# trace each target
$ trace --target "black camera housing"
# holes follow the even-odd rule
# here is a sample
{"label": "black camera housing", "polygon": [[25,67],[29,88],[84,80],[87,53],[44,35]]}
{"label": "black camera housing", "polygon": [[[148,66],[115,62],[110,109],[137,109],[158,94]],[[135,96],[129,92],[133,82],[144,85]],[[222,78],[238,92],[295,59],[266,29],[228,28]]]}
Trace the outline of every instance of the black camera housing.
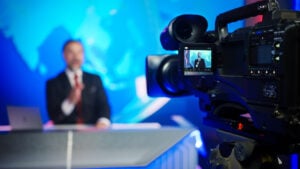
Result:
{"label": "black camera housing", "polygon": [[[269,140],[298,142],[300,137],[299,129],[300,129],[300,89],[299,75],[300,71],[299,67],[300,31],[299,17],[294,19],[279,18],[268,24],[259,24],[252,27],[237,30],[219,41],[219,54],[221,61],[218,66],[219,70],[217,77],[221,82],[215,91],[210,92],[214,97],[210,106],[215,108],[208,116],[216,122],[222,118],[228,121],[228,116],[224,111],[241,111],[240,107],[245,108],[241,114],[249,114],[251,118],[251,124],[257,131],[257,137],[268,135],[276,137]],[[232,109],[228,108],[221,110],[219,106],[223,106],[228,103],[238,105],[239,109],[234,109],[232,105]],[[241,121],[239,120],[230,121],[232,124],[227,125],[226,129],[234,129]],[[281,15],[285,15],[291,11],[277,11]],[[298,17],[299,13],[293,12]],[[229,116],[229,120],[235,119]],[[242,123],[248,123],[246,120]],[[215,112],[217,108],[219,112]]]}
{"label": "black camera housing", "polygon": [[[170,22],[168,29],[161,34],[161,42],[163,47],[168,50],[178,50],[178,56],[172,56],[174,65],[167,61],[156,62],[153,67],[153,59],[147,58],[147,87],[149,96],[165,96],[174,97],[193,94],[199,98],[200,109],[208,113],[203,122],[222,130],[256,139],[265,142],[277,144],[291,144],[300,142],[300,70],[300,12],[296,11],[279,10],[278,3],[274,0],[261,1],[220,14],[216,19],[216,30],[207,32],[202,31],[208,27],[203,20],[204,17],[192,17],[195,15],[181,15]],[[187,51],[194,52],[208,51],[211,55],[205,59],[209,62],[209,67],[197,69],[187,64]],[[231,33],[227,33],[227,23],[257,15],[263,15],[263,21],[253,26],[238,29]],[[168,68],[163,71],[157,71],[164,66],[168,63]],[[186,28],[179,26],[183,22]],[[190,38],[196,33],[197,37]],[[157,88],[164,89],[158,92]],[[171,40],[171,46],[167,45]],[[199,28],[195,27],[199,23]],[[173,83],[163,83],[167,81]],[[192,56],[188,56],[190,60]]]}

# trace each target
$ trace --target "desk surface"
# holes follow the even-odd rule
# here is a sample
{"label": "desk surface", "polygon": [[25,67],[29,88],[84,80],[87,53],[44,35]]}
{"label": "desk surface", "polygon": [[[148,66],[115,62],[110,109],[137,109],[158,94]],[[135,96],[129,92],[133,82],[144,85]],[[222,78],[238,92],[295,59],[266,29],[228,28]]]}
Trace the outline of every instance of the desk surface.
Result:
{"label": "desk surface", "polygon": [[[50,132],[5,132],[0,135],[0,168],[62,168],[83,168],[136,167],[147,166],[160,156],[174,147],[178,144],[191,144],[182,146],[184,148],[193,147],[193,141],[182,141],[187,139],[191,139],[190,134],[193,130],[192,129],[170,128],[152,128],[143,129],[139,128],[133,129],[133,126],[127,126],[127,130],[123,125],[121,129],[116,129],[99,131],[87,126],[56,126],[55,130],[51,127]],[[88,130],[88,132],[72,131],[77,128]],[[186,158],[186,155],[181,156]]]}

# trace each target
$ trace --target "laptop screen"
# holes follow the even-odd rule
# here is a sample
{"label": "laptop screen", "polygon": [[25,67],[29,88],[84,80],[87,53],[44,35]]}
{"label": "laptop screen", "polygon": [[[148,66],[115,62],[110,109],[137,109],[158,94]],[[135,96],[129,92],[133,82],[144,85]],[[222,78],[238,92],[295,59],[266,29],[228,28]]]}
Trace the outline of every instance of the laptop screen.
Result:
{"label": "laptop screen", "polygon": [[41,130],[43,129],[43,125],[39,108],[35,107],[31,107],[13,106],[7,106],[7,111],[9,119],[9,122],[12,130]]}

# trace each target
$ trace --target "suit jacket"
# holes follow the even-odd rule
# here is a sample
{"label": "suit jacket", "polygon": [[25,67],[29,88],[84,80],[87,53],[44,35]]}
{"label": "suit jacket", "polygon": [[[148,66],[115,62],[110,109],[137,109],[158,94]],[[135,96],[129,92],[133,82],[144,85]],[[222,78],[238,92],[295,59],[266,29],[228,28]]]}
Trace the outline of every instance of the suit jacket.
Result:
{"label": "suit jacket", "polygon": [[194,63],[194,67],[197,69],[201,69],[205,68],[205,64],[204,59],[200,59],[199,58],[195,59]]}
{"label": "suit jacket", "polygon": [[[82,77],[84,88],[82,92],[82,112],[83,120],[85,124],[95,124],[99,118],[104,117],[110,119],[110,108],[106,94],[100,77],[83,71]],[[72,87],[65,72],[62,72],[56,77],[47,81],[46,84],[46,92],[47,108],[50,119],[56,124],[76,124],[77,115],[74,108],[72,113],[68,116],[64,115],[61,108],[62,103],[68,96]]]}

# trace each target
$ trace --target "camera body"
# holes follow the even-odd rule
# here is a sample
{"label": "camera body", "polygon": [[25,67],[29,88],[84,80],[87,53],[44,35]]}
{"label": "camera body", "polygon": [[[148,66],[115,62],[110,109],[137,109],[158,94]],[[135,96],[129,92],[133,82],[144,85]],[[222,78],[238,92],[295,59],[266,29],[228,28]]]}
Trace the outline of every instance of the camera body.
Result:
{"label": "camera body", "polygon": [[[275,144],[282,143],[287,144],[299,142],[300,138],[300,74],[299,61],[300,53],[300,12],[279,10],[278,3],[273,0],[259,2],[235,9],[219,15],[216,19],[216,29],[206,33],[207,23],[202,16],[188,15],[182,15],[171,21],[169,26],[161,35],[161,42],[163,47],[168,50],[178,50],[178,56],[169,56],[165,59],[149,55],[146,62],[147,90],[149,96],[166,96],[175,97],[193,94],[199,98],[200,109],[207,113],[204,123],[222,130],[256,139],[262,141]],[[257,15],[263,15],[263,21],[253,26],[237,29],[231,33],[227,33],[227,24],[234,21]]]}
{"label": "camera body", "polygon": [[[288,11],[277,11],[273,15],[271,22],[261,23],[251,27],[239,29],[228,35],[219,41],[219,51],[218,55],[219,63],[214,63],[216,68],[215,70],[216,80],[220,83],[215,86],[215,90],[210,91],[212,103],[208,107],[215,107],[209,116],[216,118],[223,118],[228,121],[228,115],[224,111],[243,111],[238,115],[249,114],[251,118],[251,123],[246,125],[253,126],[253,130],[258,128],[257,135],[267,135],[288,138],[293,142],[299,140],[300,134],[298,131],[300,128],[300,89],[299,75],[300,71],[299,64],[300,38],[299,34],[300,30],[299,13]],[[232,124],[228,126],[237,129],[239,124],[248,123],[249,119],[244,121],[240,119],[242,117],[229,117]],[[274,18],[277,13],[281,16],[293,13],[299,17],[292,19],[282,18]],[[237,105],[239,108],[219,108],[227,103]],[[215,112],[217,108],[219,112]]]}

